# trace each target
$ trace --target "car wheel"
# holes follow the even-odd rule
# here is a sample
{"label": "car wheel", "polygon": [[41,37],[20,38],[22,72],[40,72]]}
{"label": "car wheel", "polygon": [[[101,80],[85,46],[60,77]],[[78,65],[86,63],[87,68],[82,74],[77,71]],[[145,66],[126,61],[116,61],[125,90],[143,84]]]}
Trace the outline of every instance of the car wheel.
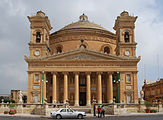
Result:
{"label": "car wheel", "polygon": [[80,119],[84,118],[83,117],[83,115],[79,114],[78,117]]}
{"label": "car wheel", "polygon": [[56,118],[57,119],[61,119],[62,118],[61,115],[57,115]]}

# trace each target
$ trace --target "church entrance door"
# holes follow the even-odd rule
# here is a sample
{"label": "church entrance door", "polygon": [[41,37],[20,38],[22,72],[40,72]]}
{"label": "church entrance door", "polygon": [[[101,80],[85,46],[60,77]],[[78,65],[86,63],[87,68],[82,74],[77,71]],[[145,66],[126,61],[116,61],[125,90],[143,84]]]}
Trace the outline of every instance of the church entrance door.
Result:
{"label": "church entrance door", "polygon": [[79,77],[79,105],[81,106],[85,106],[86,104],[86,75],[83,73],[81,73]]}
{"label": "church entrance door", "polygon": [[81,106],[85,106],[86,104],[86,92],[80,92],[79,95],[79,105]]}

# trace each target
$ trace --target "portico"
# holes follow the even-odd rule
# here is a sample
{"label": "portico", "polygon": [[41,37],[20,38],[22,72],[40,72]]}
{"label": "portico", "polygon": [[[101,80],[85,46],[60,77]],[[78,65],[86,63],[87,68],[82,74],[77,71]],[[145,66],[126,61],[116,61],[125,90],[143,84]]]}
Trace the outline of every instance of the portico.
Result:
{"label": "portico", "polygon": [[[113,101],[113,91],[112,76],[111,72],[101,73],[103,72],[94,72],[95,77],[97,76],[96,88],[91,85],[92,78],[91,80],[91,72],[72,72],[70,73],[66,72],[52,72],[53,79],[53,83],[50,87],[52,86],[52,99],[53,103],[61,102],[65,103],[67,99],[68,100],[75,106],[83,105],[90,106],[92,102],[92,99],[97,99],[97,103],[101,104],[102,102],[102,94],[105,94],[106,98],[104,98],[105,103],[112,103]],[[60,91],[57,91],[57,87],[59,87],[61,91],[63,88],[63,99],[57,99],[57,93],[60,94]],[[63,75],[64,77],[63,82],[60,81],[62,81],[57,74]],[[105,73],[108,77],[107,80],[103,79],[102,78],[102,77]],[[107,90],[106,89],[103,93],[102,90],[103,87],[104,85]],[[91,93],[95,95],[94,98],[91,98]],[[97,89],[91,92],[91,88],[95,88]],[[69,79],[69,77],[71,77],[74,76],[74,79]],[[102,81],[107,81],[107,83],[103,82],[105,84],[102,84]],[[56,82],[59,82],[59,86],[56,85]],[[74,97],[71,98],[71,94],[74,94]],[[80,97],[81,94],[83,98],[79,99]],[[82,78],[86,78],[87,79],[82,79]],[[81,102],[86,101],[83,103]],[[85,97],[84,95],[85,92]],[[62,86],[64,87],[61,87]]]}

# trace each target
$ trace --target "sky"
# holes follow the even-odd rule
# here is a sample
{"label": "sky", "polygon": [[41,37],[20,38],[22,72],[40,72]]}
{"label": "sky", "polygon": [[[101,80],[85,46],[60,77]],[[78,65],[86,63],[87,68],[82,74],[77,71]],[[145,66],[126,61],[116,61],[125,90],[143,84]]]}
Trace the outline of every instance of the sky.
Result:
{"label": "sky", "polygon": [[163,48],[163,1],[161,0],[0,0],[0,78],[0,94],[10,94],[10,89],[16,89],[27,90],[28,79],[27,72],[28,67],[24,59],[24,55],[29,56],[29,48],[28,44],[30,40],[30,24],[26,16],[31,16],[35,15],[37,11],[42,10],[47,15],[50,20],[52,27],[51,33],[56,31],[71,23],[79,20],[79,16],[84,13],[88,16],[89,21],[100,25],[112,32],[115,33],[113,29],[116,17],[120,15],[124,10],[128,11],[130,15],[135,16],[139,16],[135,24],[135,40],[138,44],[137,45],[137,56],[141,56],[141,60],[138,64],[138,90],[140,91],[144,81],[144,79],[151,80],[157,80],[159,77],[163,79],[163,52],[162,54]]}

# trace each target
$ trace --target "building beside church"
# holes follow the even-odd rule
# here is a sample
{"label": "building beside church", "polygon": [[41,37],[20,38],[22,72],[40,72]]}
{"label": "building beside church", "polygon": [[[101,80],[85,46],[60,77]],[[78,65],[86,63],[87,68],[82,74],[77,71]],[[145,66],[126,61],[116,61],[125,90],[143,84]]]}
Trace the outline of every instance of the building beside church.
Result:
{"label": "building beside church", "polygon": [[158,102],[162,102],[163,104],[163,79],[158,79],[160,80],[153,81],[149,80],[145,80],[144,83],[143,87],[142,88],[142,89],[144,93],[144,100],[152,102],[157,101]]}
{"label": "building beside church", "polygon": [[114,29],[116,33],[113,33],[98,25],[89,21],[87,16],[83,14],[79,17],[79,21],[72,23],[53,33],[49,33],[52,28],[49,18],[42,11],[38,11],[35,16],[28,17],[30,22],[31,34],[31,38],[29,44],[29,49],[30,53],[28,57],[25,56],[25,60],[28,64],[28,96],[27,103],[44,103],[45,101],[49,103],[64,103],[68,100],[70,105],[79,106],[90,106],[94,100],[98,103],[112,103],[115,98],[115,102],[126,103],[138,103],[137,68],[137,64],[140,60],[140,57],[136,57],[136,46],[134,30],[137,17],[131,16],[125,10],[119,15],[115,21]]}

